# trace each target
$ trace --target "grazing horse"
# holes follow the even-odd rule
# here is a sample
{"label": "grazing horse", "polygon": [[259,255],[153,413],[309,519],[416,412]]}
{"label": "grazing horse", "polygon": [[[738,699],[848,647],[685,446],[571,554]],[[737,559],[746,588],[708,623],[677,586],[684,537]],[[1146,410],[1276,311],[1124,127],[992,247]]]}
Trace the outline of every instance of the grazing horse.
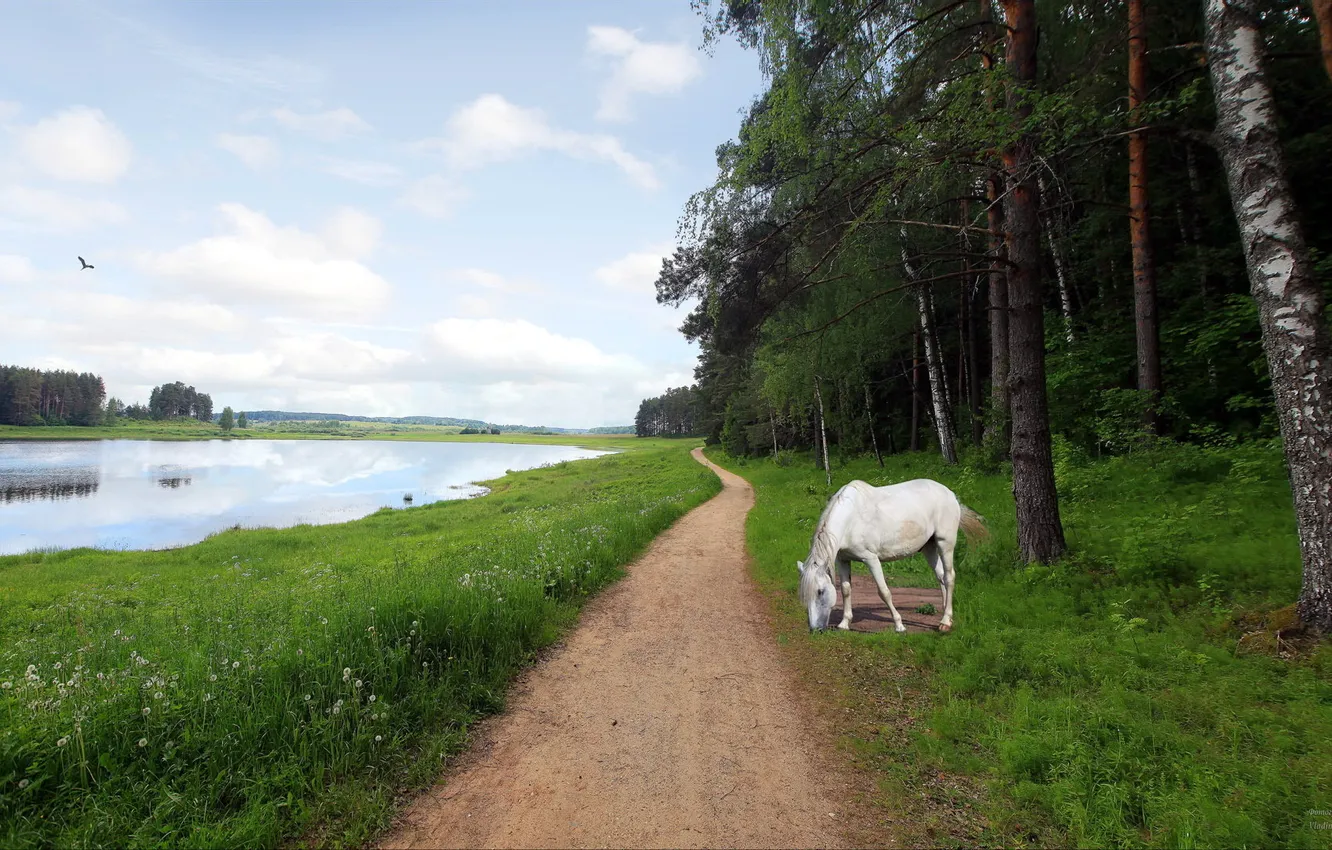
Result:
{"label": "grazing horse", "polygon": [[984,539],[989,536],[982,517],[962,504],[949,488],[931,479],[917,479],[878,488],[859,480],[850,481],[833,496],[818,521],[806,561],[796,563],[801,575],[799,594],[802,605],[806,606],[810,631],[827,629],[836,594],[833,575],[834,563],[840,578],[844,612],[839,628],[848,631],[852,621],[850,561],[856,560],[868,565],[881,597],[891,611],[897,633],[906,630],[884,578],[881,562],[902,559],[922,551],[938,579],[944,598],[944,611],[939,630],[947,633],[952,628],[954,575],[953,558],[959,527],[972,538]]}

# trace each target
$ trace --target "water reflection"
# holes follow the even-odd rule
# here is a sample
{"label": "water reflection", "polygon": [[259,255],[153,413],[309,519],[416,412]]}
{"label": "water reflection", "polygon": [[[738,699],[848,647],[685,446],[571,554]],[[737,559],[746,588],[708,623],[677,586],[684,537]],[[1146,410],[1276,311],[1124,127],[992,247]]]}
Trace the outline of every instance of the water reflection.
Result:
{"label": "water reflection", "polygon": [[45,470],[5,474],[4,470],[0,468],[0,503],[23,502],[38,500],[61,500],[85,497],[96,493],[100,485],[99,468],[94,466],[57,468]]}
{"label": "water reflection", "polygon": [[412,493],[414,507],[443,499],[466,498],[480,491],[469,482],[499,477],[508,469],[524,469],[565,460],[597,456],[600,452],[567,447],[469,443],[419,443],[359,441],[218,441],[198,442],[103,441],[0,442],[0,555],[42,547],[98,546],[124,548],[156,548],[187,544],[234,525],[284,527],[301,523],[319,524],[357,519],[383,507],[404,508],[403,494]]}

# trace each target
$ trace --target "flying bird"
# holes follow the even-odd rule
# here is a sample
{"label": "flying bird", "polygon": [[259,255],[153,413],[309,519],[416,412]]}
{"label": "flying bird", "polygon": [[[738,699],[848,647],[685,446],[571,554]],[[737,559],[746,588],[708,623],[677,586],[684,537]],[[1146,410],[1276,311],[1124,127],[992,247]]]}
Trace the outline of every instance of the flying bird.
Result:
{"label": "flying bird", "polygon": [[93,269],[94,267],[93,265],[89,264],[81,257],[77,257],[82,265],[81,270],[86,269]]}

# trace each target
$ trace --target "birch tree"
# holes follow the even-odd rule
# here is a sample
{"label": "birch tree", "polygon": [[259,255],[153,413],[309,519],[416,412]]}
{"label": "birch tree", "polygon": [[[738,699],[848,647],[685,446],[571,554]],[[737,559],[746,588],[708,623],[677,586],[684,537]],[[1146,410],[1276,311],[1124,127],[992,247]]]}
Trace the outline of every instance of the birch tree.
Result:
{"label": "birch tree", "polygon": [[1283,162],[1273,97],[1264,66],[1265,52],[1258,7],[1254,0],[1206,0],[1206,45],[1217,116],[1215,139],[1224,167],[1239,228],[1253,297],[1256,301],[1293,492],[1303,565],[1299,612],[1305,624],[1321,632],[1332,631],[1332,386],[1328,371],[1332,349],[1323,316],[1324,298],[1314,273]]}

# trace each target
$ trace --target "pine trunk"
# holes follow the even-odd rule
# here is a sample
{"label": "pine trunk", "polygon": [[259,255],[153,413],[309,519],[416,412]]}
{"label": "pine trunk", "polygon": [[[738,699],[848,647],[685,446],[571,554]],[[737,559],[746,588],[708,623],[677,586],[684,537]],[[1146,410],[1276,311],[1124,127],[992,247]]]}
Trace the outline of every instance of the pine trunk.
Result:
{"label": "pine trunk", "polygon": [[988,283],[991,339],[991,410],[986,422],[985,440],[1006,447],[1011,443],[1011,428],[1009,394],[1009,309],[1007,254],[1005,243],[1003,209],[1001,199],[1003,195],[1003,176],[996,172],[987,181],[986,189],[988,202],[987,219],[991,260]]}
{"label": "pine trunk", "polygon": [[1313,0],[1313,7],[1318,26],[1322,57],[1326,72],[1332,79],[1332,0]]}
{"label": "pine trunk", "polygon": [[1282,159],[1273,96],[1264,72],[1264,47],[1256,4],[1250,0],[1206,0],[1206,43],[1217,114],[1216,138],[1241,235],[1252,292],[1258,306],[1261,329],[1293,491],[1303,565],[1303,581],[1298,608],[1305,625],[1324,633],[1332,631],[1332,380],[1328,372],[1332,345],[1323,316],[1324,296],[1313,271]]}
{"label": "pine trunk", "polygon": [[[1158,406],[1162,388],[1155,268],[1149,226],[1150,209],[1147,180],[1147,138],[1145,130],[1137,130],[1129,135],[1129,176],[1130,228],[1134,282],[1135,321],[1137,344],[1138,389],[1147,394],[1144,423],[1153,433],[1160,433]],[[1146,0],[1128,0],[1129,36],[1129,105],[1131,120],[1135,126],[1140,123],[1137,114],[1145,100],[1147,91],[1147,30],[1143,5]]]}
{"label": "pine trunk", "polygon": [[1008,108],[1019,129],[1017,140],[1003,152],[1010,187],[1005,210],[1008,231],[1009,285],[1009,374],[1012,433],[1011,449],[1019,549],[1025,561],[1049,563],[1063,554],[1066,548],[1060,517],[1053,470],[1046,389],[1044,323],[1040,254],[1039,190],[1035,178],[1035,135],[1026,125],[1032,110],[1028,94],[1036,79],[1036,24],[1034,0],[1003,0],[1008,33],[1007,62],[1013,83],[1009,89]]}

